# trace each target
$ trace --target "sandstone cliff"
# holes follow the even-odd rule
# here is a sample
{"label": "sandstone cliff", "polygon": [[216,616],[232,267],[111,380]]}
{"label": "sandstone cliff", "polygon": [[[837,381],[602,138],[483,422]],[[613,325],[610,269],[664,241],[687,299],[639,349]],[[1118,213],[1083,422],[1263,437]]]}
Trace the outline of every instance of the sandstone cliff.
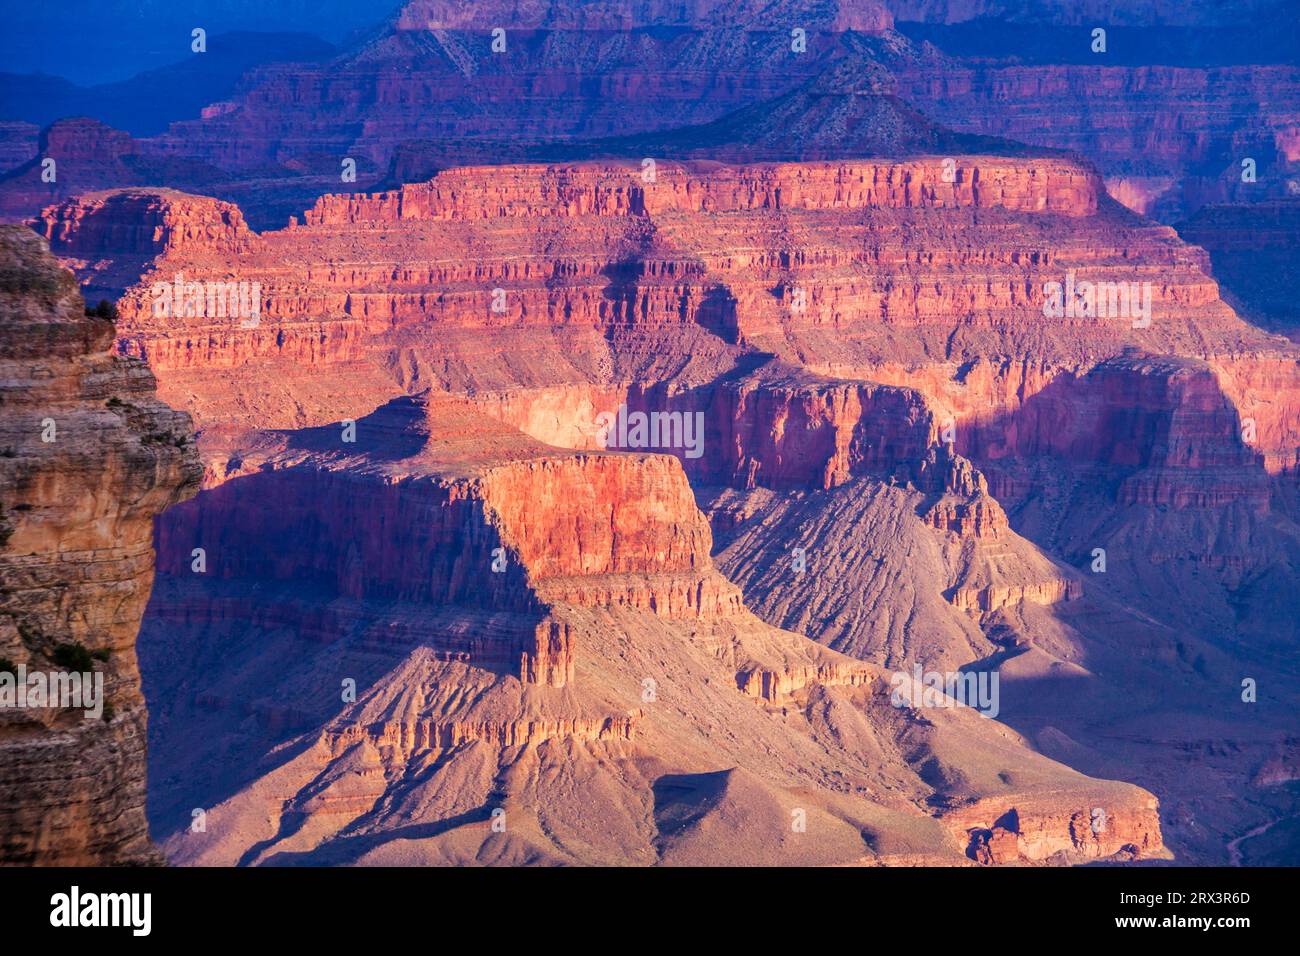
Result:
{"label": "sandstone cliff", "polygon": [[[229,177],[200,158],[176,160],[150,157],[142,154],[140,142],[127,133],[93,119],[78,117],[58,120],[39,132],[38,140],[26,161],[0,175],[0,221],[24,221],[46,205],[98,189],[144,184],[194,189],[211,189]],[[46,160],[52,160],[54,165],[47,168]]]}
{"label": "sandstone cliff", "polygon": [[43,672],[87,663],[103,675],[106,706],[100,719],[84,719],[80,711],[63,709],[4,710],[0,715],[0,863],[33,865],[107,865],[156,861],[145,817],[145,709],[135,651],[136,635],[153,580],[152,517],[195,491],[201,474],[187,416],[156,400],[153,377],[141,361],[112,355],[113,323],[84,313],[74,278],[55,263],[44,242],[23,227],[0,230],[0,380],[3,384],[3,413],[0,417],[0,654],[7,666]]}

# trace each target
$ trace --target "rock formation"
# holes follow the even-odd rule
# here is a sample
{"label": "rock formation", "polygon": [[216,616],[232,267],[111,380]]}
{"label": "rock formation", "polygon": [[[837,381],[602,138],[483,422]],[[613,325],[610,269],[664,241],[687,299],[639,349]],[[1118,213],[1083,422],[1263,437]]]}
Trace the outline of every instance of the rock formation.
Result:
{"label": "rock formation", "polygon": [[[1245,24],[1278,14],[1265,3],[1252,0],[1234,17],[1224,8],[1187,13],[1149,5],[1085,16],[1077,5],[818,3],[637,3],[507,2],[471,5],[411,0],[379,28],[333,58],[304,57],[286,47],[286,62],[252,67],[229,95],[159,135],[135,139],[88,119],[62,120],[45,130],[36,158],[0,179],[0,217],[30,219],[46,204],[89,190],[130,185],[171,186],[236,200],[260,229],[280,225],[323,192],[424,179],[441,169],[478,163],[570,161],[603,157],[775,161],[1070,150],[1096,164],[1113,196],[1137,211],[1173,223],[1206,203],[1249,202],[1290,195],[1300,157],[1295,117],[1300,82],[1285,32],[1262,38]],[[1090,27],[1098,17],[1114,32],[1115,50],[1089,53]],[[39,160],[55,156],[67,171],[54,185],[41,179]],[[347,159],[356,165],[355,187],[339,174]],[[915,21],[971,27],[915,29]]]}
{"label": "rock formation", "polygon": [[9,221],[24,220],[48,204],[99,189],[139,184],[208,190],[228,177],[202,160],[171,160],[151,158],[142,154],[139,141],[126,133],[89,118],[71,118],[58,121],[43,129],[29,159],[0,175],[0,218]]}
{"label": "rock formation", "polygon": [[[575,162],[450,169],[389,191],[324,196],[284,229],[252,231],[231,202],[156,190],[112,190],[49,207],[35,224],[91,287],[120,296],[119,348],[151,363],[163,398],[189,411],[201,427],[208,491],[164,522],[165,569],[145,633],[158,665],[162,767],[179,761],[175,728],[209,716],[217,738],[250,714],[258,723],[208,762],[249,767],[235,778],[160,782],[158,817],[176,859],[266,862],[262,839],[309,860],[385,861],[401,811],[372,815],[392,779],[447,746],[484,744],[478,781],[515,766],[510,747],[648,741],[651,752],[673,747],[629,698],[585,697],[583,661],[619,687],[656,675],[606,671],[631,652],[610,635],[630,632],[667,661],[697,640],[728,668],[680,671],[748,702],[808,714],[819,688],[866,708],[864,673],[757,624],[801,632],[873,666],[995,667],[1007,683],[1003,714],[1073,765],[1112,778],[1139,766],[1162,799],[1191,799],[1167,752],[1119,755],[1089,745],[1106,733],[1140,740],[1144,706],[1186,730],[1180,746],[1201,747],[1195,701],[1239,677],[1228,640],[1250,644],[1253,668],[1283,681],[1269,660],[1294,637],[1277,602],[1297,568],[1298,354],[1292,343],[1242,321],[1222,298],[1207,253],[1115,203],[1088,164],[1060,156],[961,155],[807,163]],[[1018,794],[947,831],[968,859],[1149,852],[1159,841],[1125,816],[1112,844],[1094,850],[1071,801],[1049,807]],[[376,696],[330,710],[337,675],[324,659],[283,685],[264,646],[289,632],[352,649]],[[435,827],[418,860],[614,859],[613,850],[558,851],[546,843],[484,851],[477,817]],[[212,661],[230,647],[277,692],[250,699],[218,673],[200,693],[166,661],[170,632],[197,634]],[[726,779],[692,756],[676,766],[691,801],[772,800],[773,777],[736,751]],[[1243,717],[1214,709],[1253,761],[1275,743],[1277,699]],[[1236,803],[1210,826],[1178,828],[1177,852],[1215,860]],[[221,800],[237,824],[211,843],[184,841],[188,813]],[[337,771],[349,822],[326,825],[304,785]],[[602,434],[600,417],[616,413],[655,422],[652,439]],[[215,540],[224,559],[201,579],[185,571],[196,538]],[[254,810],[266,791],[297,802],[271,833]],[[481,787],[471,806],[432,800],[442,821],[492,806]],[[429,536],[387,546],[382,529],[413,523]],[[626,837],[640,860],[665,859],[645,833]],[[443,695],[465,682],[487,694],[481,708]],[[365,658],[386,630],[399,637],[383,663]],[[354,794],[349,760],[374,787]],[[281,761],[290,738],[313,755]],[[1019,830],[997,822],[1013,808],[1025,817]],[[696,505],[712,525],[716,570]],[[986,798],[962,789],[947,809]],[[502,577],[490,571],[494,548],[506,557]],[[958,748],[951,779],[970,773]],[[338,441],[352,422],[359,450]],[[263,502],[300,501],[280,514]]]}
{"label": "rock formation", "polygon": [[[117,303],[116,355],[36,236],[8,232],[0,281],[12,307],[0,438],[0,659],[89,661],[108,681],[111,719],[21,715],[0,722],[0,858],[22,862],[144,862],[143,693],[150,705],[148,812],[167,857],[175,863],[284,864],[913,864],[1119,863],[1171,854],[1182,863],[1242,863],[1283,855],[1293,796],[1300,570],[1300,355],[1292,305],[1300,77],[1293,31],[1258,31],[1269,1],[1127,5],[1088,0],[412,0],[331,59],[261,64],[162,134],[138,138],[91,119],[0,125],[0,218],[25,222],[49,243],[88,301]],[[198,480],[183,408],[196,426],[203,490],[153,526],[160,571],[140,630],[138,674],[132,642],[153,571],[148,525]],[[954,698],[965,680],[994,682],[984,718]],[[1111,45],[1089,49],[1100,18]]]}
{"label": "rock formation", "polygon": [[114,332],[111,320],[86,314],[73,275],[59,267],[40,238],[21,226],[0,228],[0,381],[4,382],[0,435],[0,664],[7,673],[92,670],[103,678],[105,703],[99,718],[61,707],[0,709],[0,864],[53,865],[137,864],[157,861],[145,818],[145,710],[134,642],[153,580],[152,517],[197,490],[201,470],[187,416],[163,405],[154,397],[154,379],[144,362],[112,354]]}
{"label": "rock formation", "polygon": [[[1030,834],[1016,860],[1073,862],[1120,853],[1132,842],[1148,857],[1163,855],[1154,797],[1132,786],[1087,778],[1034,754],[1016,734],[964,707],[924,712],[893,702],[890,674],[758,621],[711,563],[711,533],[676,458],[660,454],[550,448],[475,410],[472,400],[423,393],[397,399],[357,421],[350,441],[344,424],[243,436],[237,457],[215,454],[207,490],[164,516],[159,526],[160,577],[141,644],[156,700],[151,747],[160,778],[153,812],[173,861],[198,864],[481,863],[888,863],[921,853],[952,864],[968,859],[969,831],[1016,811]],[[1125,824],[1100,840],[1082,841],[1071,826],[1098,804]],[[190,555],[203,547],[207,568],[195,573]],[[189,827],[197,808],[205,827]]]}
{"label": "rock formation", "polygon": [[899,29],[913,41],[889,62],[901,98],[951,130],[1002,137],[1037,146],[1078,152],[1100,167],[1112,196],[1139,212],[1173,223],[1207,203],[1254,202],[1288,195],[1294,188],[1299,152],[1295,116],[1300,88],[1293,6],[1257,0],[1236,4],[1127,4],[993,4],[985,3],[891,4]]}
{"label": "rock formation", "polygon": [[1207,206],[1176,228],[1185,240],[1205,248],[1210,255],[1213,272],[1228,298],[1243,317],[1264,327],[1296,339],[1300,334],[1300,291],[1293,265],[1300,250],[1300,197],[1287,200]]}

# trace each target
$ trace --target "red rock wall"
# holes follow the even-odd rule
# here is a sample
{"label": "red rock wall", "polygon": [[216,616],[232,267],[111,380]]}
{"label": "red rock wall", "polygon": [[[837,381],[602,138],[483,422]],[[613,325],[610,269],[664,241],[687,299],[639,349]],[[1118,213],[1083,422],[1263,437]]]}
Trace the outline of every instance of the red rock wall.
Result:
{"label": "red rock wall", "polygon": [[[254,393],[302,372],[357,380],[355,417],[416,382],[495,395],[541,388],[556,396],[590,390],[592,408],[564,399],[535,423],[525,401],[491,398],[500,415],[551,441],[589,447],[596,398],[614,400],[631,381],[650,382],[676,374],[673,355],[695,354],[705,336],[712,351],[696,381],[715,377],[728,367],[727,347],[750,346],[832,378],[876,380],[918,388],[939,422],[954,417],[961,451],[973,426],[983,430],[977,459],[1006,447],[1033,452],[1033,434],[1080,442],[1080,456],[1105,439],[1104,422],[1059,428],[1069,408],[1037,393],[1087,374],[1099,361],[1131,351],[1194,357],[1209,364],[1241,417],[1256,419],[1257,449],[1273,474],[1293,468],[1300,442],[1299,420],[1273,397],[1292,393],[1295,362],[1283,344],[1240,321],[1222,300],[1203,251],[1180,242],[1175,232],[1097,205],[1096,177],[1062,160],[992,160],[959,158],[957,183],[943,184],[939,164],[808,163],[743,167],[661,164],[655,183],[642,183],[635,168],[610,163],[453,170],[393,193],[322,198],[305,225],[262,235],[246,250],[242,234],[182,234],[122,303],[123,348],[149,357],[167,390],[207,393],[206,369],[253,367],[247,383],[237,378],[203,401],[234,421],[262,403]],[[709,480],[832,486],[853,470],[917,456],[914,414],[875,387],[792,397],[766,384],[749,396],[732,384],[714,395],[674,393],[675,407],[707,410],[710,448]],[[179,270],[188,276],[259,281],[264,289],[259,329],[206,318],[158,320],[148,307],[149,283]],[[1135,283],[1151,292],[1151,322],[1136,326],[1129,316],[1045,316],[1045,286],[1073,274],[1086,281]],[[70,248],[103,210],[63,209],[46,223]],[[1133,500],[1216,501],[1199,492],[1134,487]],[[868,437],[848,429],[855,401],[885,431]],[[309,421],[324,421],[339,403],[316,407],[298,391],[291,398]],[[1181,428],[1227,434],[1227,418],[1202,426],[1188,420]],[[1226,467],[1234,452],[1219,462],[1183,460],[1182,468]],[[1140,441],[1156,441],[1164,432],[1144,425]],[[967,520],[952,514],[935,516],[941,526]],[[1176,404],[1152,393],[1161,409]],[[205,222],[197,211],[177,218]]]}
{"label": "red rock wall", "polygon": [[135,255],[161,256],[171,253],[192,253],[210,249],[243,254],[254,250],[256,238],[245,223],[240,209],[229,202],[167,190],[125,190],[86,194],[43,210],[34,227],[60,256],[88,260]]}
{"label": "red rock wall", "polygon": [[[1070,860],[1105,858],[1116,854],[1153,856],[1162,848],[1158,806],[1154,796],[1140,802],[1128,800],[1121,804],[1099,792],[1089,805],[1064,806],[1036,799],[1017,801],[988,798],[945,816],[944,821],[962,837],[994,829],[994,821],[1015,818],[1014,848],[1001,863],[1016,859],[1043,861],[1060,853]],[[1104,818],[1093,816],[1096,809],[1103,810]],[[1093,830],[1094,818],[1098,821],[1098,833]]]}
{"label": "red rock wall", "polygon": [[1108,175],[1168,176],[1171,181],[1168,195],[1150,204],[1174,219],[1206,202],[1223,202],[1239,194],[1242,158],[1255,158],[1263,178],[1250,188],[1256,197],[1277,193],[1284,185],[1273,169],[1292,160],[1300,93],[1300,69],[1291,65],[1248,65],[1207,68],[1157,65],[1131,67],[1110,65],[982,63],[936,57],[920,59],[898,71],[898,94],[940,122],[959,130],[995,135],[1026,143],[1076,152],[1096,163]]}
{"label": "red rock wall", "polygon": [[934,424],[920,394],[905,389],[861,383],[828,381],[796,373],[785,379],[746,378],[676,400],[652,392],[631,394],[628,409],[650,411],[661,409],[703,414],[704,433],[699,456],[693,459],[687,449],[675,450],[687,471],[704,483],[733,485],[742,488],[833,488],[865,472],[919,477],[919,467],[934,439]]}
{"label": "red rock wall", "polygon": [[1018,160],[995,157],[961,157],[955,160],[953,182],[945,182],[944,161],[808,163],[737,167],[712,164],[658,163],[655,175],[664,177],[662,188],[646,189],[639,164],[583,164],[566,167],[527,166],[475,167],[449,170],[428,183],[403,186],[400,190],[368,196],[343,195],[322,197],[304,218],[308,226],[378,223],[428,219],[465,221],[512,217],[661,215],[672,212],[715,213],[759,209],[819,210],[879,208],[992,208],[1082,216],[1095,213],[1101,186],[1096,175],[1075,163],[1062,160]]}
{"label": "red rock wall", "polygon": [[1168,505],[1177,508],[1217,508],[1234,501],[1244,501],[1257,510],[1268,510],[1269,495],[1263,458],[1243,442],[1239,417],[1210,369],[1203,365],[1172,360],[1115,359],[1098,365],[1082,377],[1061,376],[1027,400],[1016,412],[963,430],[965,451],[979,462],[1058,456],[1073,462],[1113,469],[1124,477],[1117,494],[1120,504]]}

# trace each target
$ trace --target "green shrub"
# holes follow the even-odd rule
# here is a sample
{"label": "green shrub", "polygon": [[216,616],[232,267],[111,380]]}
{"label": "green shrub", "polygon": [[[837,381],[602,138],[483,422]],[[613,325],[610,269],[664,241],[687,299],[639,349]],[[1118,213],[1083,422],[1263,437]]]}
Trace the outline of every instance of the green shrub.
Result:
{"label": "green shrub", "polygon": [[105,299],[101,299],[95,307],[86,306],[85,310],[86,316],[94,316],[101,319],[116,322],[118,319],[118,311],[115,304]]}
{"label": "green shrub", "polygon": [[59,666],[69,671],[82,672],[88,672],[93,670],[93,657],[81,642],[59,643],[49,655],[50,659]]}

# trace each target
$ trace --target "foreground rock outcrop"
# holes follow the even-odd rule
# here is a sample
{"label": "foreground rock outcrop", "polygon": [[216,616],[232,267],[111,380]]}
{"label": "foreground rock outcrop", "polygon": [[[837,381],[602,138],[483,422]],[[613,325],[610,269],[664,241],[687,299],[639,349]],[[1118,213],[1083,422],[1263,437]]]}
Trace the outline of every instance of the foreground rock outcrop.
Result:
{"label": "foreground rock outcrop", "polygon": [[55,262],[43,240],[21,227],[0,227],[0,659],[6,673],[92,670],[104,680],[103,714],[86,719],[81,710],[55,707],[0,710],[0,863],[34,865],[103,865],[156,862],[145,816],[145,706],[136,659],[135,640],[153,580],[152,520],[157,513],[196,492],[201,472],[187,416],[156,400],[153,377],[143,362],[113,354],[114,329],[110,319],[85,314],[75,278]]}

